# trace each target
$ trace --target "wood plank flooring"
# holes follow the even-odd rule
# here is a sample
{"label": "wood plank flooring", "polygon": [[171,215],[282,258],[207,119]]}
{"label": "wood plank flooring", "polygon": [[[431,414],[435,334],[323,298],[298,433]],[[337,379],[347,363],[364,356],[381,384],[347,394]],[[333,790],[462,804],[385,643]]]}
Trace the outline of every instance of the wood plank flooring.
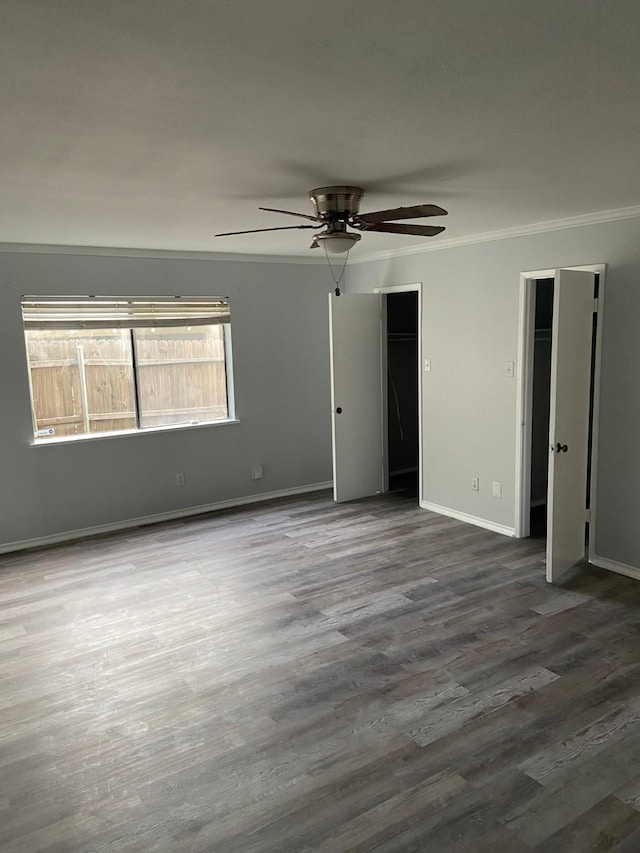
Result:
{"label": "wood plank flooring", "polygon": [[109,853],[136,851],[166,853],[386,853],[640,851],[640,583],[585,565],[557,588],[545,585],[542,540],[513,540],[420,510],[408,494],[393,494],[338,507],[322,493],[228,511],[0,558],[1,666],[0,849],[5,853]]}

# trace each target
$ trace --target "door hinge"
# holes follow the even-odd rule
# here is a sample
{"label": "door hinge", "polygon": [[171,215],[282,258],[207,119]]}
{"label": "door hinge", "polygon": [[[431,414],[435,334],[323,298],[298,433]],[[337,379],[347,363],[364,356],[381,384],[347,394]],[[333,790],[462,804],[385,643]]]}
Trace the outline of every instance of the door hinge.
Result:
{"label": "door hinge", "polygon": [[598,297],[594,297],[593,303],[593,313],[598,313],[599,307],[599,301]]}
{"label": "door hinge", "polygon": [[588,507],[586,510],[585,508],[585,522],[590,522],[591,520],[591,511]]}

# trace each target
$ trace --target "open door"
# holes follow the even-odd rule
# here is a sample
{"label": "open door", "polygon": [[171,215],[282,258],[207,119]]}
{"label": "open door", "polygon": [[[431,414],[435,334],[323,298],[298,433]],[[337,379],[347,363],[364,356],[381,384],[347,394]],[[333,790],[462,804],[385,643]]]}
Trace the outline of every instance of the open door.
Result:
{"label": "open door", "polygon": [[591,365],[594,299],[594,273],[562,269],[555,272],[552,336],[550,416],[549,427],[549,459],[546,580],[552,582],[584,557],[588,459]]}
{"label": "open door", "polygon": [[381,372],[381,296],[377,294],[346,294],[338,296],[330,294],[329,299],[332,426],[334,501],[342,502],[372,495],[383,491],[382,389]]}

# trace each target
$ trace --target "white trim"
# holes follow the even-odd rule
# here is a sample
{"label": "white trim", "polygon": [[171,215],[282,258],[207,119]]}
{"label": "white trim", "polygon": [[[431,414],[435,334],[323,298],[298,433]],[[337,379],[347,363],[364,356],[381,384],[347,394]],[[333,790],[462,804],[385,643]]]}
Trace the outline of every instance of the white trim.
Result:
{"label": "white trim", "polygon": [[604,276],[606,269],[606,263],[595,263],[591,264],[566,266],[568,265],[561,265],[557,267],[539,270],[528,271],[524,271],[521,275],[529,279],[535,279],[554,278],[559,268],[563,269],[579,271],[590,272]]}
{"label": "white trim", "polygon": [[393,285],[386,285],[374,288],[374,293],[390,293],[411,292],[416,291],[420,292],[422,287],[422,282],[417,282],[413,283],[409,283]]}
{"label": "white trim", "polygon": [[515,535],[519,538],[527,538],[530,534],[531,427],[533,384],[531,378],[533,363],[535,308],[533,279],[526,278],[526,274],[520,274],[520,283],[516,388],[516,446],[515,463],[516,467],[515,480]]}
{"label": "white trim", "polygon": [[438,514],[450,517],[472,525],[480,527],[505,536],[515,537],[515,528],[492,522],[491,521],[429,502],[425,501],[420,501],[420,507]]}
{"label": "white trim", "polygon": [[606,558],[600,557],[595,555],[589,557],[589,563],[601,568],[638,580],[640,580],[640,568],[634,567]]}
{"label": "white trim", "polygon": [[[418,404],[418,498],[419,504],[424,496],[423,457],[423,388],[422,353],[423,323],[422,319],[423,301],[422,282],[382,286],[374,288],[374,292],[385,295],[404,292],[417,292],[418,296],[417,316]],[[383,365],[381,363],[383,395],[383,443],[384,469],[384,490],[389,491],[389,475],[387,445],[387,432],[388,418],[386,381],[387,383],[386,356],[387,337],[386,332],[386,300],[383,315]]]}
{"label": "white trim", "polygon": [[388,394],[389,396],[388,344],[387,303],[380,293],[374,289],[374,293],[377,292],[380,299],[380,368],[381,404],[382,462],[382,491],[386,494],[389,490],[389,456],[388,449],[389,417]]}
{"label": "white trim", "polygon": [[[350,255],[349,265],[453,248],[462,246],[513,238],[633,218],[640,217],[640,205],[596,212],[491,231],[438,240],[427,245],[422,244],[390,250],[373,251],[362,255]],[[106,247],[0,242],[0,252],[17,253],[86,255],[177,259],[289,264],[326,264],[326,259],[322,256],[259,254],[180,250],[168,250],[148,248]],[[361,246],[355,252],[365,248]]]}
{"label": "white trim", "polygon": [[169,511],[107,524],[93,526],[41,537],[7,543],[0,543],[0,554],[21,550],[52,545],[69,541],[152,524],[244,505],[267,501],[279,498],[319,491],[331,488],[332,481],[313,484],[235,498],[198,506]]}
{"label": "white trim", "polygon": [[640,205],[604,211],[530,224],[446,239],[438,238],[433,242],[400,249],[373,252],[361,257],[350,257],[350,265],[378,260],[442,250],[456,247],[519,237],[627,219],[640,217]]}
{"label": "white trim", "polygon": [[70,255],[138,258],[239,262],[326,265],[324,256],[281,255],[211,252],[204,251],[149,249],[144,248],[84,246],[48,244],[12,243],[0,243],[0,253],[37,254]]}
{"label": "white trim", "polygon": [[[52,446],[58,446],[62,444],[73,444],[85,442],[93,442],[102,440],[126,437],[204,428],[209,427],[218,427],[241,423],[239,418],[228,418],[222,420],[197,423],[165,425],[108,432],[85,433],[80,435],[62,436],[54,436],[50,438],[34,438],[29,442],[29,446],[38,448]],[[230,412],[233,407],[229,406]],[[34,435],[36,430],[34,425]]]}
{"label": "white trim", "polygon": [[224,348],[224,359],[226,386],[227,406],[228,420],[234,422],[239,422],[236,416],[236,411],[235,388],[233,358],[232,336],[231,323],[223,324]]}
{"label": "white trim", "polygon": [[[599,296],[604,297],[606,263],[594,264],[526,271],[520,274],[517,383],[516,416],[515,491],[514,522],[516,538],[526,538],[530,533],[530,488],[531,442],[530,425],[532,413],[534,322],[534,284],[536,280],[555,277],[558,269],[568,269],[599,274]],[[591,507],[592,511],[590,532],[595,530],[595,475],[597,467],[597,414],[599,407],[601,353],[602,347],[602,320],[603,300],[601,299],[598,310],[598,319],[595,345],[596,349],[592,445],[591,450]],[[591,533],[590,542],[594,539]]]}
{"label": "white trim", "polygon": [[595,350],[594,366],[593,407],[591,445],[591,462],[589,496],[590,501],[589,516],[588,557],[590,562],[595,562],[597,505],[597,477],[598,459],[601,381],[604,316],[605,303],[606,265],[602,264],[599,271]]}

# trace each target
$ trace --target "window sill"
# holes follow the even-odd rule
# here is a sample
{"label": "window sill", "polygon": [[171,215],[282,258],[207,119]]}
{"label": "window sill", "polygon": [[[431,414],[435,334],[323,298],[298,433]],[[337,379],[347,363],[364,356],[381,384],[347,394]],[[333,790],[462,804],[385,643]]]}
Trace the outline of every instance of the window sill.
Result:
{"label": "window sill", "polygon": [[240,423],[240,419],[234,418],[223,420],[190,424],[180,424],[129,430],[71,436],[63,436],[44,439],[34,439],[29,443],[33,447],[39,447],[64,444],[73,444],[81,442],[91,442],[108,439],[171,432],[223,426]]}

